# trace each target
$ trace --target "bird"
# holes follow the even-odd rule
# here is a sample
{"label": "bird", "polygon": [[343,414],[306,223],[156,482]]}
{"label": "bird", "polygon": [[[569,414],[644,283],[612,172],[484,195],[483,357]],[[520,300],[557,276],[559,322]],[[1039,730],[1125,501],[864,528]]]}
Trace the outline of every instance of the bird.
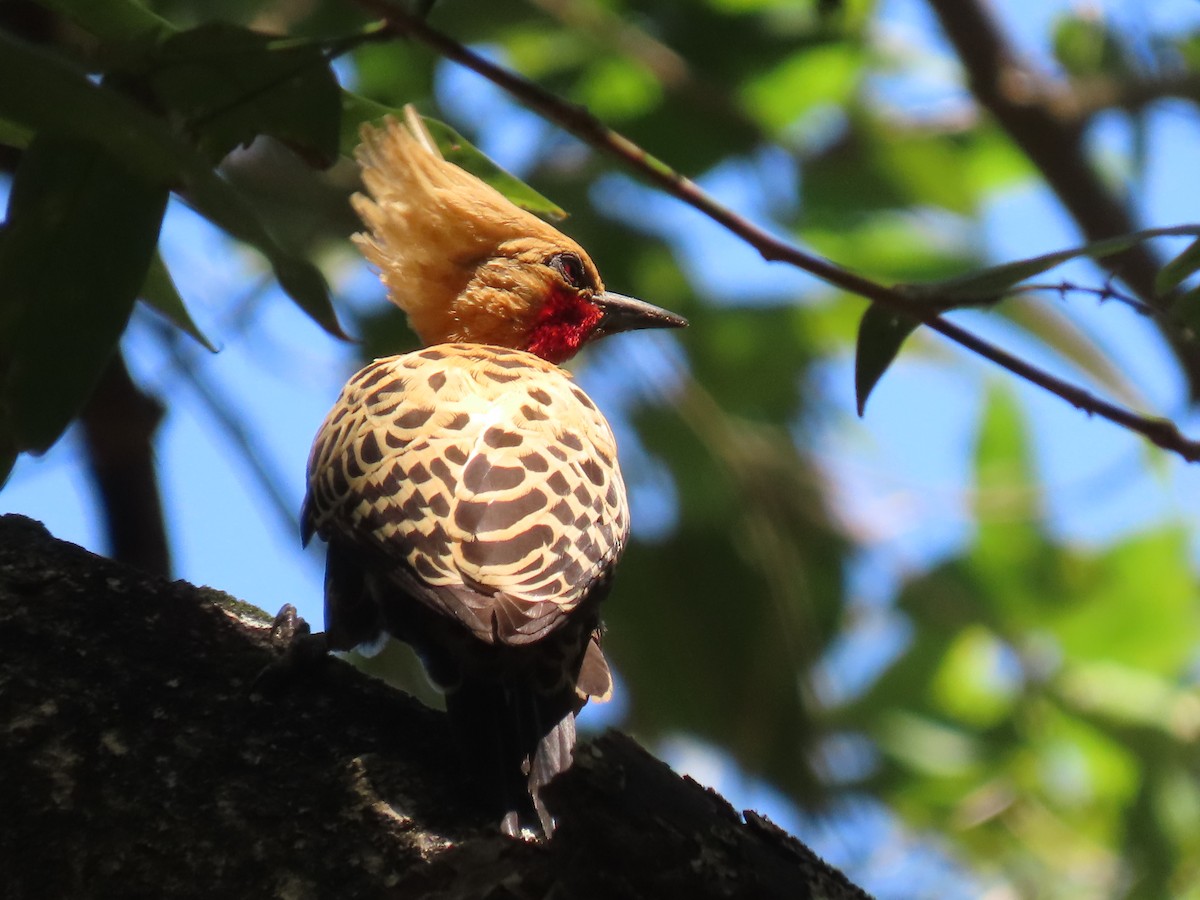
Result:
{"label": "bird", "polygon": [[629,508],[612,429],[602,412],[561,365],[597,338],[633,329],[682,327],[687,320],[662,308],[606,290],[592,258],[575,241],[442,156],[419,114],[410,105],[403,118],[363,125],[356,155],[365,189],[350,199],[365,228],[353,238],[421,342],[423,348],[373,361],[350,378],[315,436],[307,467],[307,491],[301,514],[304,544],[316,534],[327,543],[324,642],[328,650],[375,650],[392,637],[414,648],[434,686],[440,689],[469,779],[506,834],[552,837],[556,824],[542,797],[542,788],[572,764],[576,715],[588,700],[606,700],[613,680],[601,647],[600,608],[629,535]]}

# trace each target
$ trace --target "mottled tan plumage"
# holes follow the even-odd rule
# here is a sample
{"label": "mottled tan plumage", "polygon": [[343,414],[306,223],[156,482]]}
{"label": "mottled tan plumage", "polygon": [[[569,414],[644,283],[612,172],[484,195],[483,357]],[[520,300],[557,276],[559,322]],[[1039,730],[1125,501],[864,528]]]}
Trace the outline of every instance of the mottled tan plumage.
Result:
{"label": "mottled tan plumage", "polygon": [[308,491],[302,516],[305,541],[315,532],[327,541],[326,642],[334,650],[374,644],[387,634],[413,645],[433,680],[447,691],[447,708],[479,785],[493,784],[505,831],[516,833],[526,812],[534,811],[547,836],[555,825],[539,796],[541,787],[571,764],[575,714],[588,698],[607,699],[612,681],[599,644],[599,608],[630,530],[627,501],[612,430],[594,404],[557,364],[589,340],[625,329],[685,324],[667,311],[605,291],[592,262],[578,245],[441,157],[418,118],[410,110],[406,126],[390,120],[381,129],[365,128],[358,155],[368,195],[353,200],[370,233],[355,237],[367,258],[379,267],[391,300],[403,309],[427,349],[374,361],[351,378],[316,436],[308,466]]}
{"label": "mottled tan plumage", "polygon": [[395,577],[403,588],[418,583],[417,599],[458,620],[481,641],[523,645],[543,637],[583,602],[592,585],[619,557],[628,533],[627,501],[611,429],[593,403],[563,370],[525,352],[456,342],[374,362],[351,379],[317,436],[310,460],[306,526],[326,539],[345,538],[369,546],[400,566]]}

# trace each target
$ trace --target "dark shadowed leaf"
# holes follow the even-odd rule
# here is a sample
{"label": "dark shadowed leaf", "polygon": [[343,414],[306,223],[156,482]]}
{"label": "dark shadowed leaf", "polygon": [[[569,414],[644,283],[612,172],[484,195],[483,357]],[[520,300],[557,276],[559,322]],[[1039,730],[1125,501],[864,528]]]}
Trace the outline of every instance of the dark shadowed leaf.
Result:
{"label": "dark shadowed leaf", "polygon": [[137,78],[154,96],[160,105],[177,117],[183,129],[214,165],[236,147],[248,145],[259,135],[270,135],[285,143],[313,165],[323,168],[337,160],[341,111],[339,86],[321,49],[315,45],[287,41],[226,24],[213,23],[173,35],[162,42],[127,75]]}
{"label": "dark shadowed leaf", "polygon": [[168,21],[158,16],[136,0],[41,0],[40,5],[53,10],[96,37],[116,43],[124,43],[147,38],[162,38],[175,31]]}
{"label": "dark shadowed leaf", "polygon": [[197,326],[189,313],[170,273],[157,251],[152,257],[139,296],[142,300],[155,309],[175,325],[207,349],[217,353],[217,348],[203,333]]}
{"label": "dark shadowed leaf", "polygon": [[25,152],[13,182],[5,238],[0,253],[0,283],[5,284],[2,317],[3,398],[5,441],[19,449],[40,452],[51,446],[83,405],[121,335],[152,259],[167,198],[167,189],[150,184],[95,145],[66,138],[39,135]]}
{"label": "dark shadowed leaf", "polygon": [[908,317],[893,312],[873,302],[863,314],[858,330],[855,357],[855,385],[858,416],[863,416],[866,403],[875,386],[897,356],[904,342],[921,323]]}
{"label": "dark shadowed leaf", "polygon": [[150,183],[176,188],[193,207],[232,236],[257,248],[271,263],[281,283],[300,307],[331,334],[344,337],[336,318],[322,274],[311,263],[286,251],[269,233],[242,196],[212,170],[211,166],[199,153],[173,133],[167,125],[113,89],[94,83],[70,63],[0,32],[0,115],[36,130],[43,130],[95,143]]}
{"label": "dark shadowed leaf", "polygon": [[1161,294],[1165,294],[1200,269],[1200,240],[1196,240],[1171,260],[1160,270],[1156,280],[1156,290]]}

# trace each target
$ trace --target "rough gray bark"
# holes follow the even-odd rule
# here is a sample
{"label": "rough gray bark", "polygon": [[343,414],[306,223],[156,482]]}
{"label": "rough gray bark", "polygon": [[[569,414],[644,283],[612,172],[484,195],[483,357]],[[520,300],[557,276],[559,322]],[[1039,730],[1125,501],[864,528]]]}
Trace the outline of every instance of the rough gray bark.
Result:
{"label": "rough gray bark", "polygon": [[40,525],[15,515],[0,520],[0,898],[193,897],[618,898],[860,898],[866,895],[795,840],[752,813],[740,817],[722,798],[675,774],[622,734],[609,733],[579,751],[575,768],[552,786],[550,802],[560,825],[554,841],[544,844],[507,839],[474,811],[459,778],[445,717],[336,660],[277,699],[253,694],[254,678],[274,656],[267,615],[217,591],[154,578],[51,538]]}

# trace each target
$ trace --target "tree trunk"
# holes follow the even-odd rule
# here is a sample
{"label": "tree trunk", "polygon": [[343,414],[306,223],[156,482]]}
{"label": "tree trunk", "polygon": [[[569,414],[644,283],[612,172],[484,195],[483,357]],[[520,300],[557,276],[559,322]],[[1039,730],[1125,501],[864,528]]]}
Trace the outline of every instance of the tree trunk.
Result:
{"label": "tree trunk", "polygon": [[252,691],[256,676],[274,657],[268,615],[217,591],[158,579],[54,539],[28,518],[0,516],[0,896],[9,900],[46,897],[177,897],[632,898],[858,898],[867,896],[797,841],[752,812],[740,817],[720,796],[676,775],[623,734],[609,733],[577,752],[577,765],[548,792],[560,828],[549,844],[507,839],[477,813],[462,785],[445,717],[335,659],[281,696],[269,700]]}

